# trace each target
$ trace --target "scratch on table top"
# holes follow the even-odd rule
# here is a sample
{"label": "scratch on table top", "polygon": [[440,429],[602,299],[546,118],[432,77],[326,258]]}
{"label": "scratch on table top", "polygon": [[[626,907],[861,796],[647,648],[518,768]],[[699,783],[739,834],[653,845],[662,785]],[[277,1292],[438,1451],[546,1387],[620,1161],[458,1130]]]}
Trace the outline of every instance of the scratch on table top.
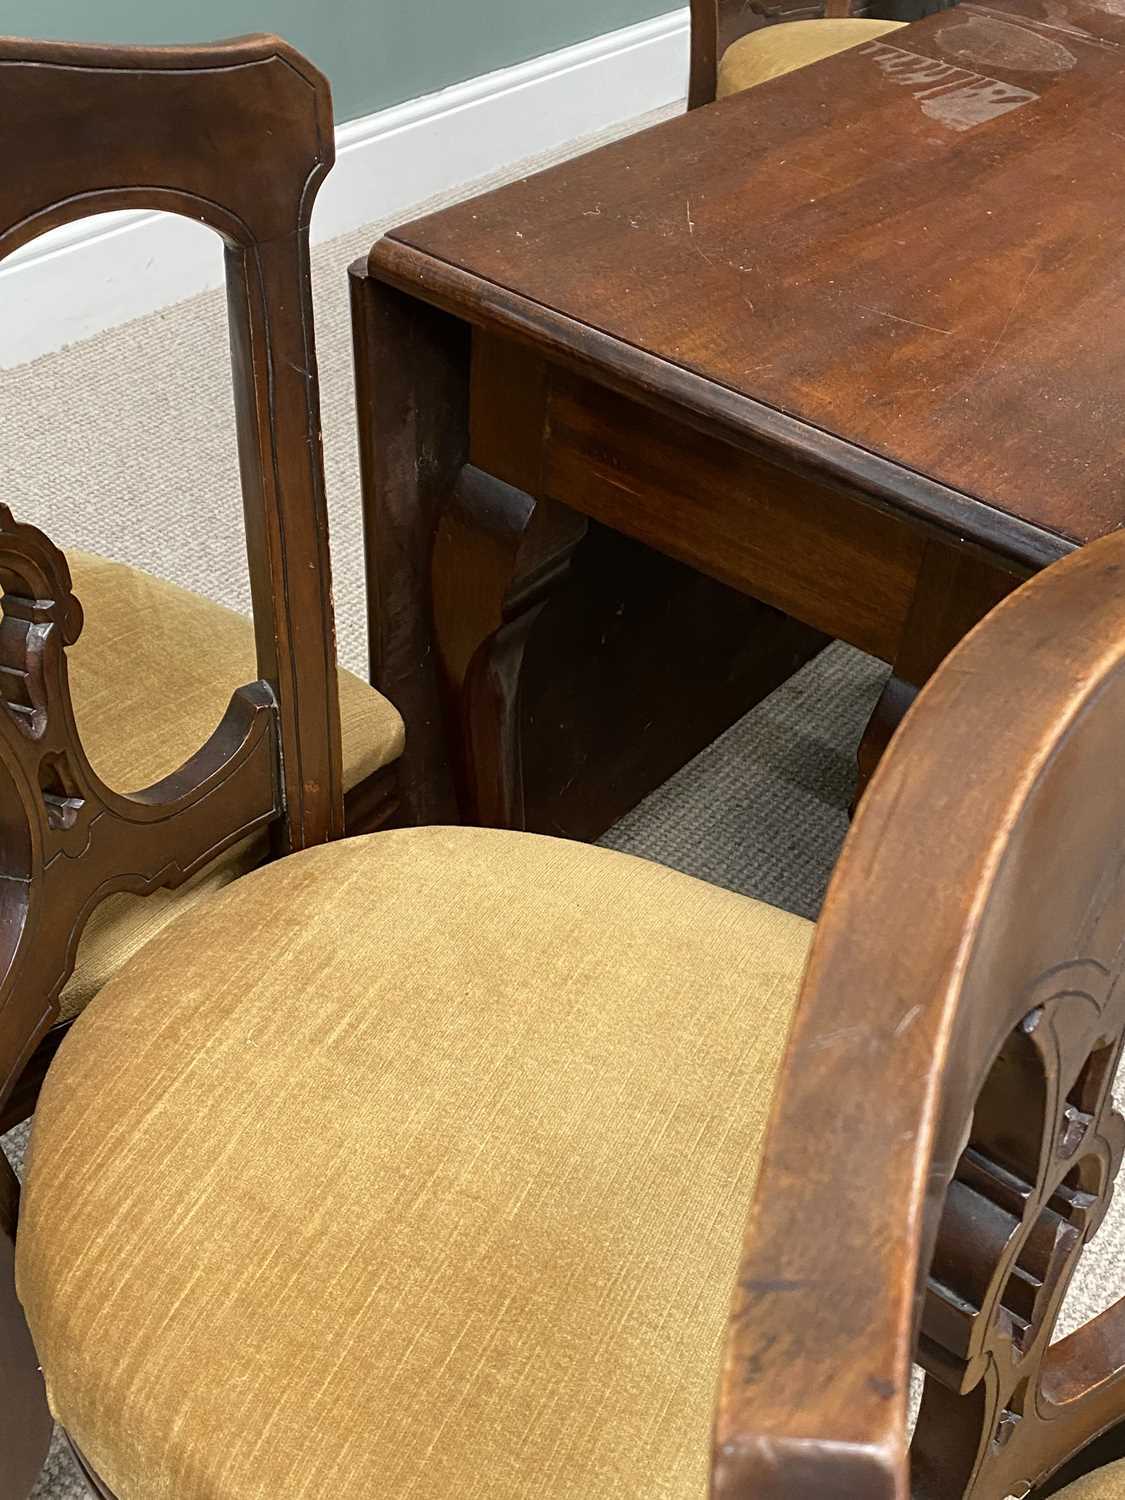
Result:
{"label": "scratch on table top", "polygon": [[695,229],[695,223],[691,215],[691,208],[690,199],[685,199],[685,213],[688,230],[690,235],[694,235]]}
{"label": "scratch on table top", "polygon": [[[1031,29],[1053,31],[1112,51],[1117,50],[1120,44],[1107,37],[1099,36],[1075,25],[1067,20],[1064,13],[1066,9],[1048,1],[1047,9],[1052,16],[1051,20],[1023,15],[1017,16],[989,5],[963,0],[960,9],[1001,20],[1010,24],[1018,24]],[[1116,15],[1115,5],[1120,0],[1090,0],[1095,7]]]}
{"label": "scratch on table top", "polygon": [[902,1018],[895,1027],[892,1035],[897,1038],[909,1029],[924,1009],[920,1003],[913,1006]]}
{"label": "scratch on table top", "polygon": [[864,1037],[870,1046],[872,1041],[870,1028],[862,1024],[856,1024],[820,1034],[805,1043],[804,1051],[817,1051],[833,1046],[840,1041],[849,1042]]}
{"label": "scratch on table top", "polygon": [[857,302],[855,305],[878,316],[911,326],[949,336],[953,334],[955,330],[941,328],[930,324],[898,315]]}
{"label": "scratch on table top", "polygon": [[1032,280],[1040,268],[1042,258],[1038,256],[1020,287],[999,333],[976,370],[950,397],[951,401],[962,395],[978,381],[998,350],[1010,327],[1017,311],[1023,301]]}
{"label": "scratch on table top", "polygon": [[601,480],[611,486],[635,498],[641,498],[640,492],[604,469],[600,473]]}

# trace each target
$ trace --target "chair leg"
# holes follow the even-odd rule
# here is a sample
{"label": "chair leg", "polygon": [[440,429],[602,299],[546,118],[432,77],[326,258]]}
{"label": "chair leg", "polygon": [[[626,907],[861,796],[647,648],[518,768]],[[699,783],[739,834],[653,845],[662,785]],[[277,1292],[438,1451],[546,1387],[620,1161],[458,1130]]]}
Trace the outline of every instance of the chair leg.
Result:
{"label": "chair leg", "polygon": [[55,1026],[44,1036],[0,1109],[0,1135],[5,1134],[31,1117],[36,1107],[40,1091],[50,1064],[70,1028],[70,1021]]}
{"label": "chair leg", "polygon": [[17,1179],[5,1156],[0,1151],[0,1457],[0,1500],[26,1500],[43,1466],[49,1446],[53,1424],[34,1347],[16,1294],[14,1269],[15,1237],[19,1192]]}
{"label": "chair leg", "polygon": [[67,1445],[74,1461],[95,1500],[116,1500],[116,1498],[96,1473],[74,1441],[68,1434],[64,1433]]}
{"label": "chair leg", "polygon": [[909,613],[891,675],[868,724],[857,755],[859,776],[854,807],[859,801],[889,741],[920,690],[948,654],[969,630],[1022,581],[1023,574],[1003,569],[970,553],[935,539],[928,543],[922,560]]}
{"label": "chair leg", "polygon": [[396,825],[399,820],[399,781],[398,762],[380,769],[352,788],[345,796],[345,833],[349,837],[362,835]]}
{"label": "chair leg", "polygon": [[525,827],[518,712],[524,654],[530,630],[546,598],[566,577],[574,552],[587,533],[587,519],[555,502],[538,500],[468,464],[462,468],[435,531],[432,566],[434,644],[446,691],[448,719],[461,734],[460,801],[467,823],[518,829]]}

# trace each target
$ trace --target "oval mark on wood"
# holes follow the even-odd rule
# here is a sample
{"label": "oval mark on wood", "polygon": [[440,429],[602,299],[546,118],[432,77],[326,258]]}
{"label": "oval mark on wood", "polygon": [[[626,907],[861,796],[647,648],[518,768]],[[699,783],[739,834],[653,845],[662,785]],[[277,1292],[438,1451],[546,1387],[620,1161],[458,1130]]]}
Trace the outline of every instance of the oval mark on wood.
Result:
{"label": "oval mark on wood", "polygon": [[951,56],[980,65],[1030,72],[1062,72],[1074,67],[1077,60],[1075,55],[1060,43],[1024,27],[989,16],[974,15],[938,33],[935,38],[942,50]]}

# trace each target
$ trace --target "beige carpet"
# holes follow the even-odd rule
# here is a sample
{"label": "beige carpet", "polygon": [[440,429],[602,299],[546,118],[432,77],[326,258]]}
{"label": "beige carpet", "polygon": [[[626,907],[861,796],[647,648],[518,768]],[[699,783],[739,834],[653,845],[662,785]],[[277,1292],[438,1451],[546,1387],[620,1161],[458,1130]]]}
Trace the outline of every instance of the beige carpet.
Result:
{"label": "beige carpet", "polygon": [[[60,545],[86,547],[145,567],[223,602],[249,610],[222,293],[209,293],[16,370],[0,372],[2,496],[18,517],[40,523]],[[609,833],[603,841],[814,917],[847,826],[856,745],[886,669],[848,649],[837,645],[762,705]],[[372,224],[314,251],[318,341],[341,660],[361,672],[365,664],[362,554],[346,268],[385,226]],[[1125,1291],[1125,1199],[1125,1194],[1083,1265],[1066,1309],[1067,1326],[1074,1326]],[[60,1500],[86,1493],[59,1444],[34,1495]],[[22,1158],[23,1131],[4,1143],[15,1160]]]}

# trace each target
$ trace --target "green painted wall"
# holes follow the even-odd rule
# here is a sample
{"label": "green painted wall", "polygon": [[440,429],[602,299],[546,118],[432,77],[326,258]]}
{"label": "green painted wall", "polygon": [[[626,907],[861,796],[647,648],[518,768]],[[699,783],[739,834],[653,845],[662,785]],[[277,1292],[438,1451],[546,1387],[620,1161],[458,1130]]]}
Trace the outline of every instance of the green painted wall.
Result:
{"label": "green painted wall", "polygon": [[311,57],[332,80],[337,121],[349,119],[673,9],[677,0],[195,0],[191,5],[163,0],[0,0],[0,34],[79,40],[146,43],[196,42],[261,30],[276,31]]}

